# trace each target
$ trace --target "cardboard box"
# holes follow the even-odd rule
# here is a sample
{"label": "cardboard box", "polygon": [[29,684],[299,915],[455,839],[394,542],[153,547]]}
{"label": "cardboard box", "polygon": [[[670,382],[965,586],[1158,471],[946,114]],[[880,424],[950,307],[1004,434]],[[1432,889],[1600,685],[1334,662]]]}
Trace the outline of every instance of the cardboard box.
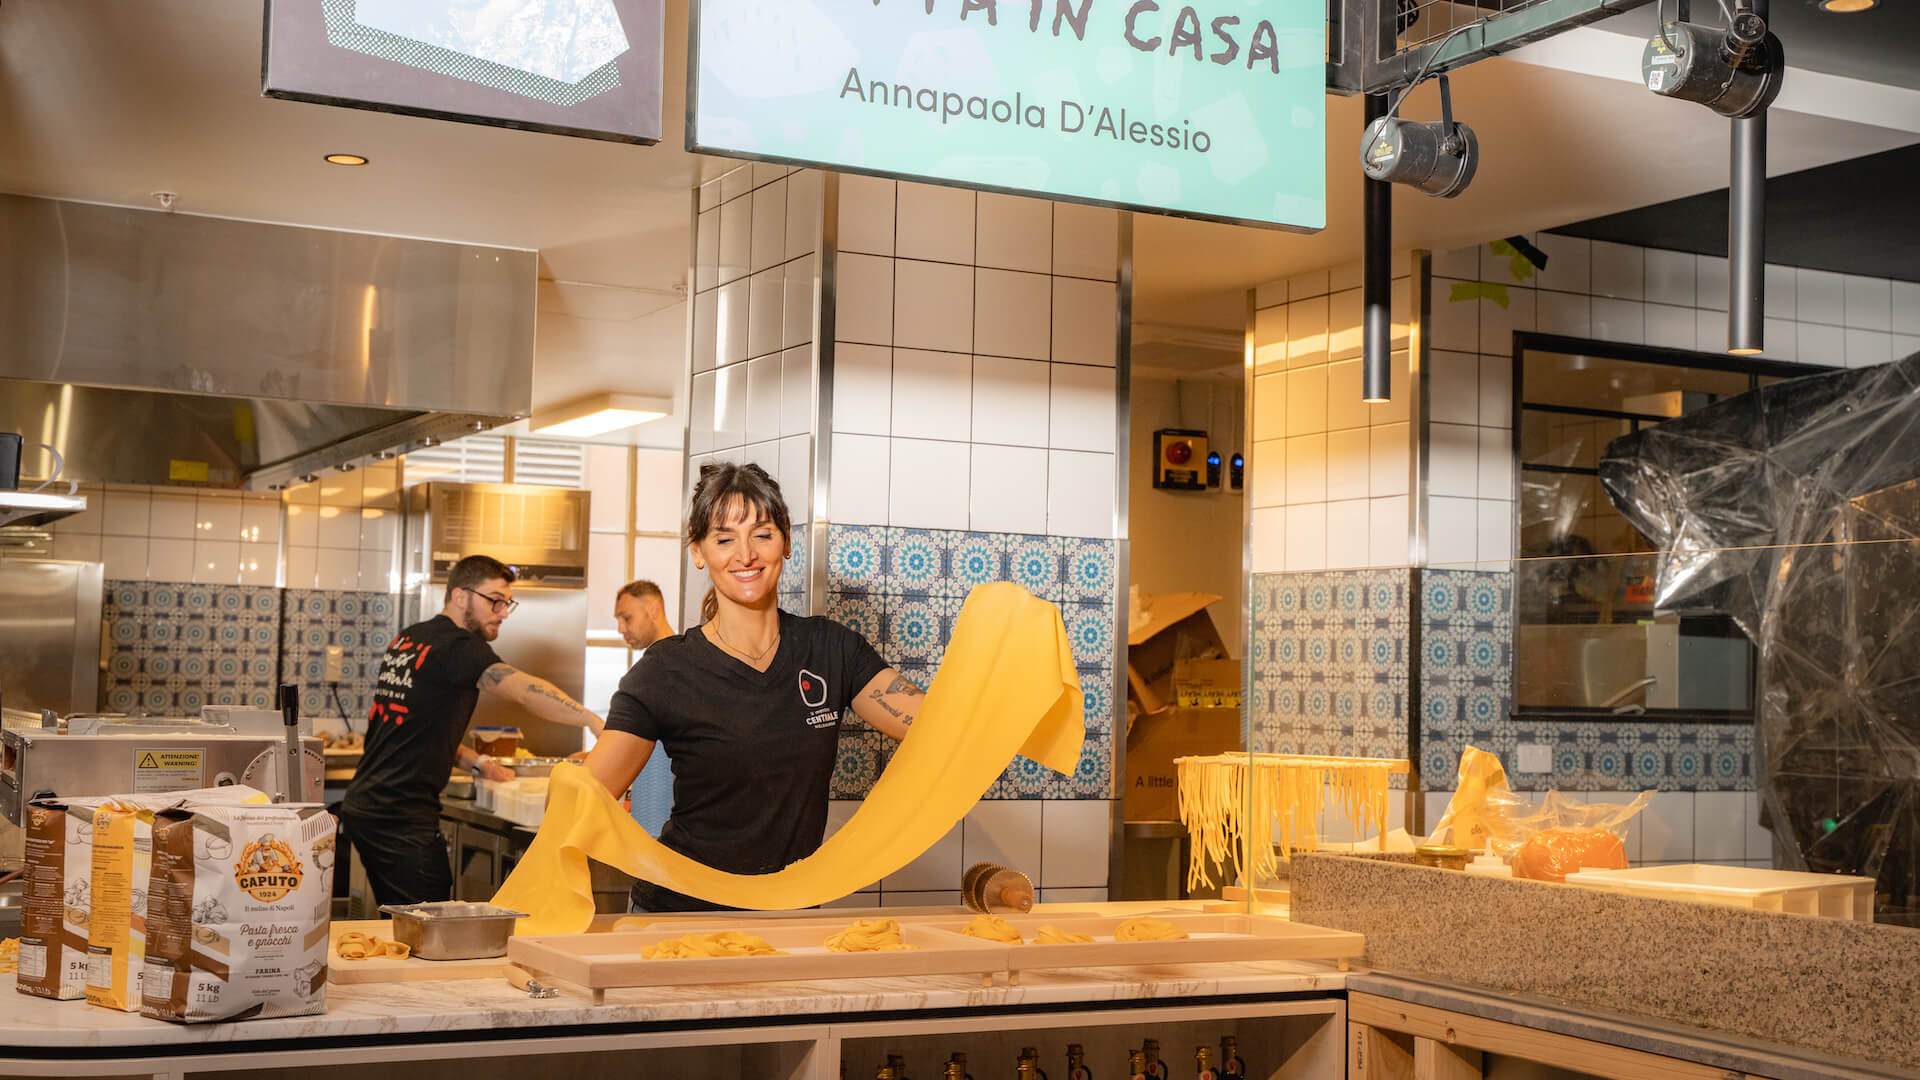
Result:
{"label": "cardboard box", "polygon": [[1237,708],[1172,709],[1138,718],[1128,735],[1125,762],[1124,817],[1127,822],[1178,821],[1178,788],[1174,760],[1180,757],[1214,755],[1238,750],[1242,746],[1241,715]]}
{"label": "cardboard box", "polygon": [[1179,593],[1141,598],[1138,613],[1130,613],[1128,671],[1129,697],[1138,704],[1137,712],[1151,716],[1174,706],[1176,698],[1174,687],[1176,661],[1222,659],[1228,656],[1224,641],[1207,608],[1222,597],[1201,593]]}
{"label": "cardboard box", "polygon": [[1173,676],[1174,705],[1182,709],[1221,708],[1239,708],[1242,702],[1242,675],[1240,662],[1229,658],[1176,660]]}

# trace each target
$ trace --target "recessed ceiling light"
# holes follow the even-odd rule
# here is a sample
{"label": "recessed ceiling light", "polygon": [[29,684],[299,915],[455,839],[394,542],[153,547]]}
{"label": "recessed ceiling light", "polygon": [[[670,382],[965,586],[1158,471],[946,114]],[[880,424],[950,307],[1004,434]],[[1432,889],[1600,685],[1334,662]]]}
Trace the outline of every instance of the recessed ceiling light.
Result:
{"label": "recessed ceiling light", "polygon": [[536,434],[573,438],[589,438],[661,418],[672,412],[672,401],[660,398],[608,393],[596,395],[549,410],[536,410],[529,428]]}
{"label": "recessed ceiling light", "polygon": [[328,163],[336,165],[353,167],[364,166],[369,163],[369,159],[361,155],[348,153],[331,153],[324,156],[324,160]]}
{"label": "recessed ceiling light", "polygon": [[1880,0],[1816,0],[1816,6],[1823,12],[1838,14],[1844,14],[1864,12],[1877,6]]}

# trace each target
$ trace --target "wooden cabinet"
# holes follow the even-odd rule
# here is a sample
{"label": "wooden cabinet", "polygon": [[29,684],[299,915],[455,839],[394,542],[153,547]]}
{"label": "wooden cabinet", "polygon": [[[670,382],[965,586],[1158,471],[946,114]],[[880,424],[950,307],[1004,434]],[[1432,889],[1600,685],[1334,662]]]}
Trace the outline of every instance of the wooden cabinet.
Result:
{"label": "wooden cabinet", "polygon": [[1347,1080],[1473,1080],[1525,1076],[1533,1080],[1598,1077],[1614,1080],[1759,1080],[1744,1072],[1360,992],[1348,994]]}

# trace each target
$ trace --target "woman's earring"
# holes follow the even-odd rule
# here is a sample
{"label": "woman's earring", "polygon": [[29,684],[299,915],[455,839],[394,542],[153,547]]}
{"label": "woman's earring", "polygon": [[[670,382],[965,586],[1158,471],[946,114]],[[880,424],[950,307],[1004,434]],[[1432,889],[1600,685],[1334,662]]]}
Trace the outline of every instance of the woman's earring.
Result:
{"label": "woman's earring", "polygon": [[705,568],[704,563],[696,562],[696,569],[699,570],[704,571]]}

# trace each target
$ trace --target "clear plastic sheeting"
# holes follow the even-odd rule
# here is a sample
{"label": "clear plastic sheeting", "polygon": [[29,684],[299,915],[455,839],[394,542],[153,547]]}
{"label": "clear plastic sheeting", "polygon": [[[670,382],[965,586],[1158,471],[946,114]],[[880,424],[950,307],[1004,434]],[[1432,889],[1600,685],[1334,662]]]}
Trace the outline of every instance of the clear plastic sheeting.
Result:
{"label": "clear plastic sheeting", "polygon": [[1763,824],[1773,832],[1777,866],[1875,877],[1880,919],[1920,925],[1920,432],[1920,354],[1889,365],[1805,377],[1736,396],[1610,443],[1599,470],[1607,494],[1630,522],[1660,549],[1654,606],[1663,612],[1730,615],[1759,648],[1756,772],[1763,792]]}

